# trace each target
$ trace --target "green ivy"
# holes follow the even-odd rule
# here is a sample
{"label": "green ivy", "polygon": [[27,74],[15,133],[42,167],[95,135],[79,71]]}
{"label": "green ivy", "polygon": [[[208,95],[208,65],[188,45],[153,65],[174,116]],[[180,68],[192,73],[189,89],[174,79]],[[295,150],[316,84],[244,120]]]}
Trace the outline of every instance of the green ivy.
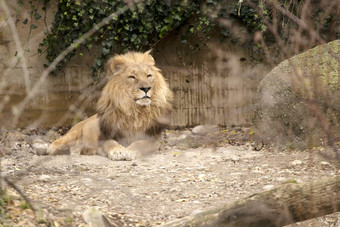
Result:
{"label": "green ivy", "polygon": [[[94,77],[107,59],[113,53],[118,53],[125,52],[129,50],[138,50],[143,51],[149,49],[172,31],[182,25],[193,16],[200,14],[200,1],[193,1],[189,5],[187,1],[179,1],[172,5],[166,4],[166,1],[155,1],[148,0],[137,3],[131,6],[120,15],[111,19],[111,21],[101,28],[92,36],[80,45],[75,48],[75,50],[65,57],[58,67],[59,68],[68,62],[71,58],[77,54],[82,55],[85,49],[89,51],[95,46],[101,45],[101,55],[95,61],[91,69]],[[90,0],[60,0],[58,4],[58,10],[55,16],[55,20],[49,33],[40,45],[39,52],[46,51],[48,62],[52,62],[57,56],[77,39],[87,32],[106,17],[114,12],[120,11],[126,4],[124,0],[104,0],[100,1]],[[192,26],[189,30],[193,33],[209,25],[209,19],[205,17],[200,18],[197,26]]]}
{"label": "green ivy", "polygon": [[[188,43],[188,36],[200,34],[209,40],[209,31],[216,28],[224,38],[229,38],[237,43],[237,34],[232,34],[228,27],[223,26],[218,20],[227,19],[237,23],[250,33],[261,32],[266,40],[270,40],[270,34],[262,18],[258,14],[259,10],[268,21],[272,23],[272,7],[261,0],[251,1],[258,7],[255,9],[245,3],[248,1],[238,0],[165,0],[155,1],[149,0],[137,1],[128,5],[125,0],[59,0],[57,12],[51,28],[42,42],[38,50],[39,54],[45,52],[49,65],[63,51],[91,29],[96,26],[105,18],[115,12],[119,12],[126,8],[120,15],[115,16],[95,33],[80,44],[57,65],[57,70],[61,68],[76,55],[84,56],[85,52],[90,53],[94,47],[100,46],[100,54],[95,60],[91,68],[93,77],[96,78],[98,70],[103,66],[108,57],[115,53],[123,53],[129,50],[145,51],[151,48],[173,31],[182,29],[182,43]],[[35,21],[43,17],[38,12],[36,5],[40,2],[47,3],[51,0],[30,0],[32,7],[30,29],[36,29]],[[203,43],[193,45],[197,50]],[[22,22],[28,25],[28,18]],[[280,20],[285,20],[284,16],[280,15]],[[303,5],[303,0],[297,2]],[[295,8],[290,11],[296,13]],[[294,7],[298,7],[297,3]]]}
{"label": "green ivy", "polygon": [[[186,0],[174,1],[156,1],[146,0],[129,5],[129,8],[120,15],[112,18],[110,22],[105,26],[99,29],[95,34],[79,45],[58,64],[57,69],[63,67],[73,56],[78,55],[83,56],[85,50],[89,51],[96,46],[100,45],[101,49],[101,54],[95,60],[91,69],[93,77],[96,78],[98,70],[103,66],[108,57],[114,53],[121,53],[131,50],[145,51],[151,48],[162,39],[175,30],[182,28],[186,31],[182,36],[182,42],[187,44],[189,36],[199,33],[204,34],[209,38],[208,34],[210,30],[216,26],[216,18],[228,15],[219,12],[226,9],[222,7],[226,4],[227,0],[219,0],[215,1],[209,0],[202,1],[198,0],[194,0],[190,2]],[[109,15],[126,7],[126,1],[122,0],[104,0],[100,1],[94,0],[59,0],[57,12],[51,30],[40,45],[39,53],[46,52],[46,57],[49,63],[53,62],[58,55],[76,40]],[[231,34],[223,31],[221,34],[227,37]],[[194,49],[198,49],[201,47],[197,44]]]}

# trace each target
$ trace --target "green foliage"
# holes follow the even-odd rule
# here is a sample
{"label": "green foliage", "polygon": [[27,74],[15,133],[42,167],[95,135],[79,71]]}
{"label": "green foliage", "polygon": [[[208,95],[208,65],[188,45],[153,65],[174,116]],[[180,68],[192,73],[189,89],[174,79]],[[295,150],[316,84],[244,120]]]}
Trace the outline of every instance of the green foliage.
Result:
{"label": "green foliage", "polygon": [[[171,32],[180,28],[184,28],[184,33],[181,41],[187,44],[189,36],[199,33],[204,34],[208,37],[208,32],[216,26],[215,20],[219,17],[228,15],[219,12],[226,9],[219,6],[225,6],[227,0],[221,0],[213,1],[209,0],[203,1],[195,0],[190,2],[186,1],[157,1],[145,0],[129,6],[128,10],[124,11],[121,15],[113,17],[105,26],[101,28],[93,35],[80,45],[76,46],[75,50],[66,56],[57,67],[57,70],[68,62],[73,56],[78,55],[83,56],[85,51],[91,51],[100,44],[101,55],[95,59],[94,64],[91,69],[94,77],[98,71],[104,64],[108,57],[114,53],[121,53],[130,50],[144,51],[150,49],[157,43]],[[83,35],[109,15],[115,12],[122,10],[126,5],[126,1],[122,0],[115,1],[111,0],[104,0],[100,1],[90,0],[59,0],[58,9],[51,30],[40,45],[39,53],[46,51],[46,56],[49,63],[53,62],[56,57],[76,40]],[[231,35],[225,32],[221,34]],[[200,46],[194,46],[198,49]]]}
{"label": "green foliage", "polygon": [[[41,9],[46,10],[46,4],[51,0],[39,0],[41,1],[35,0],[30,0],[29,3],[31,7],[31,11],[27,12],[30,16],[30,29],[36,29],[37,27],[35,23],[43,17],[39,12],[40,3],[44,4],[43,5]],[[28,18],[25,18],[23,22],[23,24],[28,24],[29,21]],[[23,0],[19,0],[18,3],[19,7],[23,5]]]}
{"label": "green foliage", "polygon": [[[83,43],[75,48],[73,52],[66,56],[58,66],[59,68],[66,63],[77,54],[82,55],[86,48],[89,52],[94,46],[101,45],[101,55],[96,59],[92,68],[93,76],[101,68],[110,54],[115,53],[125,52],[129,50],[138,50],[142,51],[150,48],[172,31],[177,28],[194,15],[200,15],[200,5],[194,1],[189,4],[185,1],[180,1],[172,5],[168,5],[162,1],[154,1],[148,0],[134,4],[120,15],[112,18],[110,22],[100,29]],[[127,4],[122,0],[118,1],[108,0],[99,1],[89,0],[78,1],[64,0],[60,0],[58,4],[58,11],[55,16],[55,20],[50,33],[46,37],[40,47],[39,52],[47,51],[47,60],[51,62],[64,50],[76,40],[95,26],[105,18],[113,13],[121,10]],[[199,24],[195,27],[192,26],[188,29],[191,34],[196,30],[201,30],[210,23],[207,17],[199,17]]]}
{"label": "green foliage", "polygon": [[[127,9],[117,16],[113,16],[108,22],[95,33],[79,45],[57,65],[57,70],[69,62],[71,58],[77,55],[83,56],[86,52],[97,55],[92,68],[93,77],[95,78],[98,71],[104,64],[108,57],[115,53],[123,53],[129,50],[145,51],[151,48],[173,31],[180,30],[182,35],[182,42],[187,44],[190,36],[200,34],[205,40],[209,39],[209,31],[215,29],[220,32],[221,37],[227,38],[234,42],[239,42],[240,34],[233,34],[230,27],[224,25],[219,21],[226,20],[238,24],[242,30],[250,34],[261,32],[266,42],[274,39],[268,30],[265,21],[272,23],[275,15],[278,24],[284,26],[286,29],[278,29],[279,34],[285,41],[289,40],[287,29],[291,27],[286,25],[292,21],[284,15],[278,13],[270,2],[259,0],[251,1],[252,5],[242,0],[194,0],[190,1],[184,0],[168,0],[158,1],[145,0],[141,1],[130,1]],[[123,0],[59,0],[55,19],[50,30],[38,49],[39,54],[45,52],[49,65],[63,51],[91,29],[99,24],[102,20],[115,12],[119,12],[127,7],[127,1]],[[35,21],[39,20],[42,16],[38,13],[37,6],[39,2],[47,3],[51,0],[31,0],[32,5],[30,29],[36,29]],[[286,1],[278,1],[296,16],[303,1],[299,1],[295,4],[291,4]],[[322,23],[329,27],[332,21],[332,13]],[[194,44],[194,49],[199,49],[204,43]],[[100,46],[100,53],[92,52]],[[25,19],[23,23],[28,24],[29,20]],[[251,45],[256,44],[250,41]]]}

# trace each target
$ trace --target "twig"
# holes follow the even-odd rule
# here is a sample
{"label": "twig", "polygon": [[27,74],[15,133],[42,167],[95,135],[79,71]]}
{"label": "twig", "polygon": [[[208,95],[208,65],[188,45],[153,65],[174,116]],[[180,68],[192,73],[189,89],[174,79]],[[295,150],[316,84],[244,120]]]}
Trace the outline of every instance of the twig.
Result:
{"label": "twig", "polygon": [[16,186],[15,183],[14,183],[5,176],[1,176],[2,179],[11,187],[18,192],[21,197],[25,200],[31,209],[32,209],[35,213],[36,209],[33,205],[31,201],[21,190],[21,189]]}
{"label": "twig", "polygon": [[15,26],[15,23],[12,17],[9,9],[7,4],[5,0],[1,0],[1,4],[6,14],[8,19],[7,23],[8,23],[12,31],[13,38],[15,43],[15,45],[18,51],[17,54],[18,59],[19,57],[19,61],[22,60],[23,65],[22,69],[26,87],[26,93],[30,93],[29,92],[31,88],[29,77],[29,73],[28,70],[26,57],[25,57],[21,42],[19,36],[18,32]]}
{"label": "twig", "polygon": [[88,38],[96,32],[102,27],[106,25],[107,22],[118,16],[124,12],[128,9],[128,6],[124,7],[118,11],[111,14],[107,17],[103,19],[100,23],[96,25],[86,33],[82,36],[76,40],[69,46],[60,54],[58,56],[48,67],[46,70],[44,70],[40,78],[35,84],[22,102],[13,107],[14,117],[13,121],[13,125],[16,125],[18,121],[21,114],[28,103],[40,92],[41,88],[47,77],[56,67],[58,64],[60,62],[70,53],[78,46],[81,44]]}
{"label": "twig", "polygon": [[[314,38],[322,43],[324,43],[324,40],[320,37],[318,33],[317,33],[312,29],[310,27],[306,22],[296,16],[288,10],[285,8],[284,8],[279,4],[278,4],[276,0],[272,1],[265,0],[268,4],[272,4],[274,8],[275,8],[282,13],[282,14],[287,16],[288,17],[303,29],[304,29],[309,32],[312,38]],[[307,2],[309,2],[308,0]]]}

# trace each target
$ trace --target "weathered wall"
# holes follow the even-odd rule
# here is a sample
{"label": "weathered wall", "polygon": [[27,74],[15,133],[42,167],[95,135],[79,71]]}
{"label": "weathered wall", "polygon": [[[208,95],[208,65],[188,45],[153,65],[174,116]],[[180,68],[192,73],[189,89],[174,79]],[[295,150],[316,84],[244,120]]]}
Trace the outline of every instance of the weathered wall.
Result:
{"label": "weathered wall", "polygon": [[[35,53],[44,36],[43,31],[45,27],[43,20],[39,21],[37,29],[33,29],[29,36],[29,25],[24,25],[22,21],[29,17],[30,5],[26,2],[19,9],[16,1],[10,1],[9,7],[14,23],[15,30],[11,30],[10,21],[5,10],[0,8],[0,22],[2,26],[0,32],[0,110],[2,117],[2,126],[10,127],[68,125],[93,113],[96,100],[99,90],[93,84],[91,76],[90,67],[96,54],[92,52],[82,57],[76,57],[67,65],[65,69],[53,76],[49,76],[39,88],[39,95],[30,100],[24,111],[16,115],[15,105],[25,100],[28,91],[37,84],[44,69],[45,56]],[[232,44],[226,41],[221,43],[218,38],[212,39],[198,51],[193,52],[190,46],[182,44],[179,40],[179,34],[172,34],[158,44],[153,51],[157,63],[163,72],[175,94],[174,110],[172,116],[172,126],[190,126],[200,124],[242,125],[251,123],[251,116],[256,90],[260,80],[270,70],[264,65],[250,60],[250,50],[245,47]],[[47,26],[52,23],[57,3],[51,3],[47,11],[46,20]],[[25,52],[23,57],[18,61],[19,46],[30,49],[30,52]],[[21,43],[15,42],[16,32]],[[26,79],[25,72],[29,75]]]}
{"label": "weathered wall", "polygon": [[251,116],[257,88],[260,81],[268,70],[268,67],[258,62],[252,62],[247,48],[232,44],[227,41],[221,43],[218,38],[213,38],[197,52],[193,53],[190,47],[184,45],[180,42],[178,36],[173,35],[158,44],[155,57],[166,75],[176,96],[172,119],[174,125],[181,126],[203,124],[240,125],[251,124]]}
{"label": "weathered wall", "polygon": [[[37,54],[37,49],[44,36],[44,30],[46,27],[43,18],[34,23],[39,27],[30,31],[30,25],[23,24],[24,18],[31,18],[28,13],[31,9],[28,1],[23,1],[24,5],[19,7],[16,1],[6,1],[13,21],[14,30],[11,26],[11,19],[8,15],[5,9],[0,7],[0,18],[2,25],[0,32],[0,102],[1,125],[6,127],[43,126],[51,126],[55,124],[69,124],[73,119],[72,115],[77,111],[80,118],[82,110],[78,111],[78,107],[73,108],[73,104],[76,104],[79,97],[84,89],[91,88],[91,83],[93,83],[89,69],[92,63],[92,56],[88,55],[81,58],[76,58],[68,64],[64,70],[54,75],[50,75],[39,87],[39,94],[30,100],[23,112],[16,115],[15,107],[27,97],[27,93],[36,86],[41,77],[42,73],[45,69],[44,64],[47,62],[44,54]],[[57,3],[50,3],[47,11],[46,20],[46,25],[51,25],[54,19]],[[94,101],[89,100],[90,104],[86,110],[87,113],[91,111]],[[70,109],[72,110],[68,117],[64,115]],[[25,50],[24,55],[20,57],[20,51]],[[28,73],[28,78],[24,75]]]}

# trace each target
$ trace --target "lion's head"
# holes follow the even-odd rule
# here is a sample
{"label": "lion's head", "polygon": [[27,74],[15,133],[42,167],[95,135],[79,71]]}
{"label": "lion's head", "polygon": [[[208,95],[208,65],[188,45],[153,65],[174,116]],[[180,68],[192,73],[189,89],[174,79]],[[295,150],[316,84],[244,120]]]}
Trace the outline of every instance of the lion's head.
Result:
{"label": "lion's head", "polygon": [[173,96],[166,82],[159,69],[155,65],[154,58],[150,55],[150,51],[145,53],[129,52],[123,55],[117,55],[110,60],[108,64],[109,66],[108,75],[110,78],[103,90],[97,106],[98,114],[101,119],[101,123],[106,127],[112,127],[111,131],[116,128],[121,130],[136,131],[146,130],[154,124],[158,119],[166,114],[170,109]]}

